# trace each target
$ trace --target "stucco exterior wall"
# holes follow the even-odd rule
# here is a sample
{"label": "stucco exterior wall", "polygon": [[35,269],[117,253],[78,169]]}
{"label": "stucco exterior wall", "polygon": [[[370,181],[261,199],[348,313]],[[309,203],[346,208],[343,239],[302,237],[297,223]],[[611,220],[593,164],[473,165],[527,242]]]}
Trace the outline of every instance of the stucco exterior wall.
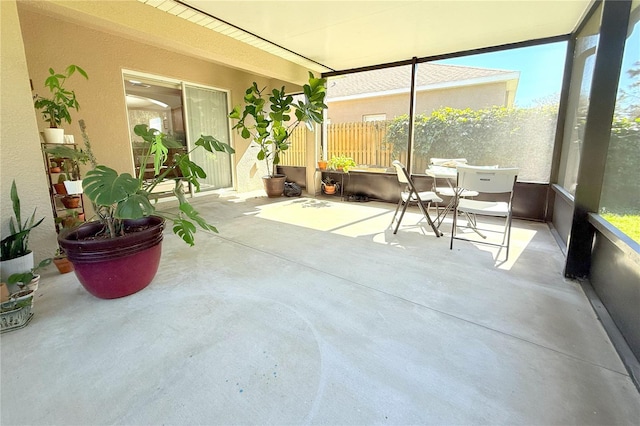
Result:
{"label": "stucco exterior wall", "polygon": [[[416,113],[429,113],[438,108],[445,107],[478,109],[494,106],[508,106],[507,84],[502,82],[484,84],[419,92],[416,96]],[[386,119],[390,120],[399,115],[408,114],[409,110],[409,93],[403,94],[339,101],[328,101],[328,115],[331,123],[359,122],[363,121],[363,116],[373,114],[386,114]]]}
{"label": "stucco exterior wall", "polygon": [[[176,52],[172,49],[165,49],[87,26],[64,20],[56,16],[51,16],[31,7],[19,5],[19,13],[22,29],[29,73],[37,93],[43,91],[43,86],[49,67],[60,71],[70,64],[76,64],[84,68],[90,76],[88,81],[81,78],[69,80],[69,86],[75,89],[81,110],[73,115],[73,124],[65,126],[66,133],[75,135],[77,141],[81,140],[77,119],[84,118],[97,160],[121,172],[133,172],[134,165],[131,153],[122,73],[123,69],[152,74],[230,91],[231,107],[241,102],[246,88],[254,81],[263,86],[271,87],[286,84],[288,92],[300,87],[293,84],[252,74],[205,60]],[[244,191],[262,188],[260,169],[262,165],[256,162],[254,149],[248,149],[249,143],[233,133],[233,143],[237,153],[234,160],[237,170],[235,185],[237,190]],[[44,128],[44,122],[38,117],[39,128]]]}
{"label": "stucco exterior wall", "polygon": [[1,29],[1,74],[0,85],[1,89],[0,140],[0,178],[1,234],[3,239],[9,232],[9,221],[13,214],[10,192],[12,181],[15,179],[21,201],[21,211],[24,216],[30,215],[36,208],[36,218],[46,217],[44,222],[30,233],[29,246],[33,251],[36,262],[54,255],[57,247],[56,235],[50,203],[46,177],[40,146],[40,139],[33,106],[27,70],[27,65],[18,15],[15,1],[0,1]]}

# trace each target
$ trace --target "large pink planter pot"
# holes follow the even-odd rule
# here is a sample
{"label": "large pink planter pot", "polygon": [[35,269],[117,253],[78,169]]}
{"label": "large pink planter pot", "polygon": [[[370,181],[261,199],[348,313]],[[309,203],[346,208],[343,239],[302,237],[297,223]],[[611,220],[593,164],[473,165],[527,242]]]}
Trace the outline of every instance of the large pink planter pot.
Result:
{"label": "large pink planter pot", "polygon": [[164,220],[156,215],[139,219],[124,221],[127,228],[145,227],[146,229],[113,239],[85,239],[96,234],[102,230],[102,224],[95,222],[90,222],[61,235],[57,239],[74,266],[76,276],[87,291],[99,298],[110,299],[128,296],[145,288],[153,279],[157,271],[161,255],[161,245],[163,236]]}

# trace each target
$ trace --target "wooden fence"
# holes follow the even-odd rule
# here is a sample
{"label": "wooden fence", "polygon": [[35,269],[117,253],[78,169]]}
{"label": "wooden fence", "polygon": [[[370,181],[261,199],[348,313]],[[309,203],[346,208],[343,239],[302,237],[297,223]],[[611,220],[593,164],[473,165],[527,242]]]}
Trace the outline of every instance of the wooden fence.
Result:
{"label": "wooden fence", "polygon": [[[333,156],[343,155],[352,157],[358,165],[389,167],[393,161],[391,147],[385,143],[385,139],[388,123],[387,121],[376,121],[372,122],[362,122],[331,124],[327,125],[327,160]],[[306,129],[303,125],[295,129],[291,139],[291,146],[281,158],[281,165],[298,166],[305,166],[306,148],[305,139]],[[402,155],[401,161],[406,161],[406,154]]]}

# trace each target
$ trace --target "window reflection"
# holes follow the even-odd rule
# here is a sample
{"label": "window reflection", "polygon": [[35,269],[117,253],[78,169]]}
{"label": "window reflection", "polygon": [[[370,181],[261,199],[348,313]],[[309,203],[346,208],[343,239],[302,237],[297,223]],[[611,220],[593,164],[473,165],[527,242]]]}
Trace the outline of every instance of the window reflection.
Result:
{"label": "window reflection", "polygon": [[635,1],[631,12],[628,35],[625,46],[612,127],[600,204],[600,214],[634,240],[640,243],[640,80],[640,1]]}
{"label": "window reflection", "polygon": [[577,38],[575,47],[567,112],[561,159],[559,184],[565,188],[570,194],[575,194],[579,166],[587,114],[590,98],[591,85],[595,62],[595,56],[599,39],[599,29],[602,11],[602,5],[595,12]]}

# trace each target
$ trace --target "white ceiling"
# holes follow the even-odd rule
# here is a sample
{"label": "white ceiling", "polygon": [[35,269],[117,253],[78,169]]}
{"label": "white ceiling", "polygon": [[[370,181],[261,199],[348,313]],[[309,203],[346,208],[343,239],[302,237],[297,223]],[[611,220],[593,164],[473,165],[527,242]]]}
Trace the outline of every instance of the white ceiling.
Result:
{"label": "white ceiling", "polygon": [[[195,22],[199,20],[191,11],[174,13],[187,5],[323,65],[323,71],[357,68],[410,59],[414,56],[421,57],[457,52],[567,34],[573,32],[593,0],[467,0],[375,1],[361,0],[343,1],[325,0],[263,1],[247,0],[183,0],[176,6],[170,6],[171,0],[139,0]],[[240,40],[251,38],[241,31],[217,28],[217,24],[206,25]]]}

